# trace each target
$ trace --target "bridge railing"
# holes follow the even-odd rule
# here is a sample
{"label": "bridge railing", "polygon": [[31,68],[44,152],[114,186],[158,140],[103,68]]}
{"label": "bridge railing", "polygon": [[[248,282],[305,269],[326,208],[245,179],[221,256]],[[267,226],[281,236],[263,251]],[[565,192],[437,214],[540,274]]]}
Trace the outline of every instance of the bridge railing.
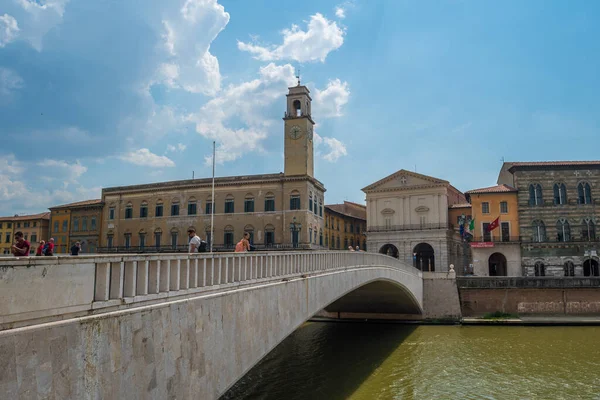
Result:
{"label": "bridge railing", "polygon": [[402,270],[408,274],[422,276],[420,271],[394,258],[375,253],[342,251],[298,251],[293,252],[204,253],[200,254],[114,254],[110,255],[6,258],[0,260],[0,330],[40,322],[109,311],[131,306],[148,304],[165,299],[223,290],[234,287],[278,280],[357,267],[383,266]]}

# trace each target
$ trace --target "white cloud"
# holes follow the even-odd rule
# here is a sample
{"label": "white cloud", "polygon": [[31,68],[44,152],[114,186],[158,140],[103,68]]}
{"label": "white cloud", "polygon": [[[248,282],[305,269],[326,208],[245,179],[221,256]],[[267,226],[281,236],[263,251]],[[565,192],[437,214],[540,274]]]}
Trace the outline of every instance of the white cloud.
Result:
{"label": "white cloud", "polygon": [[[234,160],[249,152],[262,151],[261,142],[268,137],[269,128],[276,122],[265,117],[267,108],[273,105],[276,100],[283,98],[287,88],[295,83],[294,70],[290,64],[279,66],[272,63],[261,68],[257,79],[228,87],[221,91],[219,95],[204,105],[198,114],[191,119],[196,122],[196,131],[206,138],[217,142],[216,161],[220,163]],[[212,154],[204,159],[209,166],[212,162]]]}
{"label": "white cloud", "polygon": [[345,12],[344,8],[338,6],[335,10],[335,14],[338,18],[343,19],[345,18]]}
{"label": "white cloud", "polygon": [[230,16],[216,0],[186,0],[183,6],[175,12],[165,11],[166,15],[162,21],[163,32],[162,37],[164,47],[168,56],[168,62],[161,65],[157,71],[155,81],[164,83],[170,87],[182,89],[194,93],[201,93],[213,96],[221,89],[221,78],[218,59],[210,53],[210,44],[229,22]]}
{"label": "white cloud", "polygon": [[47,0],[43,2],[39,2],[34,0],[14,0],[20,6],[18,10],[19,14],[16,18],[19,22],[20,28],[20,36],[29,42],[35,50],[42,51],[42,46],[43,38],[49,31],[62,22],[66,5],[70,0]]}
{"label": "white cloud", "polygon": [[173,167],[176,165],[172,160],[165,156],[160,156],[150,152],[147,148],[143,148],[138,150],[127,153],[118,157],[122,160],[136,165],[142,166],[155,167]]}
{"label": "white cloud", "polygon": [[329,80],[329,82],[324,90],[315,89],[314,97],[315,101],[314,109],[316,115],[323,118],[330,117],[339,117],[343,115],[342,108],[348,101],[350,94],[348,82],[343,82],[339,79]]}
{"label": "white cloud", "polygon": [[0,48],[5,47],[5,45],[15,40],[18,35],[19,31],[17,20],[12,16],[5,13],[4,15],[0,15]]}
{"label": "white cloud", "polygon": [[14,91],[23,87],[23,80],[17,73],[12,70],[6,68],[0,67],[0,97],[9,97]]}
{"label": "white cloud", "polygon": [[[321,158],[332,163],[337,162],[339,158],[347,155],[347,151],[346,147],[342,142],[335,138],[326,137],[318,135],[315,131],[314,136],[314,142],[316,155]],[[326,147],[325,152],[322,151],[323,147]]]}
{"label": "white cloud", "polygon": [[88,169],[78,161],[74,163],[69,163],[63,160],[46,159],[37,163],[37,165],[43,168],[43,173],[47,180],[58,180],[62,181],[65,188],[72,184],[78,184],[78,180]]}
{"label": "white cloud", "polygon": [[0,155],[0,202],[20,198],[28,192],[20,176],[24,169],[22,164],[16,159],[14,155],[10,154],[5,156]]}
{"label": "white cloud", "polygon": [[167,145],[167,152],[184,152],[187,146],[181,143],[178,143],[176,146],[171,144]]}
{"label": "white cloud", "polygon": [[266,47],[258,44],[251,44],[238,41],[238,49],[249,52],[254,55],[256,59],[264,61],[291,59],[299,62],[316,61],[324,62],[328,54],[342,46],[345,32],[339,27],[335,21],[330,21],[321,14],[317,13],[311,17],[306,31],[301,30],[296,24],[289,29],[282,30],[283,42],[280,46],[270,46]]}

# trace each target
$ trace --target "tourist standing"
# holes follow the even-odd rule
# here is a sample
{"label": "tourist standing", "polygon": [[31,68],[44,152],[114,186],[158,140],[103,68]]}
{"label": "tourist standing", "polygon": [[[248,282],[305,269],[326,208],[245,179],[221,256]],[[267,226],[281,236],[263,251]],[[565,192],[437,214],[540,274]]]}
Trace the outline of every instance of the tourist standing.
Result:
{"label": "tourist standing", "polygon": [[30,247],[30,243],[24,239],[23,232],[19,231],[14,234],[15,239],[15,243],[11,246],[11,251],[14,256],[17,257],[29,256]]}
{"label": "tourist standing", "polygon": [[36,256],[42,256],[43,254],[44,247],[46,242],[43,240],[41,240],[36,250]]}
{"label": "tourist standing", "polygon": [[80,242],[76,242],[71,248],[71,255],[74,256],[78,256],[80,251],[81,251],[81,247]]}
{"label": "tourist standing", "polygon": [[54,246],[54,238],[50,238],[47,244],[46,243],[45,249],[43,253],[46,256],[53,256]]}
{"label": "tourist standing", "polygon": [[194,253],[199,252],[202,241],[198,235],[197,235],[195,230],[194,228],[190,228],[187,232],[189,237],[189,253]]}
{"label": "tourist standing", "polygon": [[249,243],[250,234],[247,232],[245,232],[242,239],[238,242],[235,248],[235,252],[245,252],[250,251],[250,241]]}

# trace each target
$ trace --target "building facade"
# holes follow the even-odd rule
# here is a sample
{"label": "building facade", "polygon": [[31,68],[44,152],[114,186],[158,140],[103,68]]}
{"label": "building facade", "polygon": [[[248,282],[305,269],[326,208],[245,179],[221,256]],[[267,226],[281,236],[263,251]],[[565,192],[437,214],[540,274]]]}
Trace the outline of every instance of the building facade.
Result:
{"label": "building facade", "polygon": [[[101,220],[103,204],[100,199],[94,199],[57,206],[50,208],[51,212],[54,217],[53,224],[56,230],[52,232],[56,244],[60,240],[56,247],[62,253],[70,252],[70,247],[78,241],[81,246],[81,253],[91,254],[96,253],[99,246]],[[61,232],[66,223],[68,232]],[[69,216],[68,220],[63,216]]]}
{"label": "building facade", "polygon": [[54,248],[54,254],[67,254],[70,249],[70,243],[71,215],[71,210],[68,208],[63,208],[60,206],[49,208],[50,212],[50,237],[54,238],[55,247]]}
{"label": "building facade", "polygon": [[449,210],[452,205],[466,203],[465,196],[447,181],[405,170],[401,170],[364,188],[367,199],[367,247],[370,251],[383,253],[401,259],[424,271],[448,271],[450,263],[464,268],[456,268],[457,274],[465,270],[463,264],[469,261],[462,239],[454,224],[449,219]]}
{"label": "building facade", "polygon": [[358,246],[360,250],[366,250],[366,228],[367,224],[366,217],[366,206],[351,202],[344,201],[342,204],[333,204],[325,206],[325,247],[333,250],[348,249],[349,245],[355,248]]}
{"label": "building facade", "polygon": [[[313,121],[311,115],[311,99],[308,88],[299,84],[289,89],[284,122],[284,173],[215,178],[215,196],[212,198],[212,179],[196,179],[121,187],[105,188],[102,192],[103,209],[101,235],[101,251],[168,251],[186,249],[188,241],[187,230],[192,227],[217,250],[231,250],[242,237],[244,232],[250,233],[252,244],[258,248],[287,248],[291,247],[320,248],[324,245],[324,185],[314,178],[313,153]],[[214,226],[210,223],[214,210]]]}
{"label": "building facade", "polygon": [[49,220],[50,212],[37,214],[18,216],[0,218],[0,235],[1,240],[0,247],[0,253],[3,255],[11,255],[11,247],[14,242],[14,233],[21,231],[24,235],[24,239],[30,242],[30,254],[35,254],[40,240],[47,240],[49,235]]}
{"label": "building facade", "polygon": [[[518,207],[518,190],[508,185],[504,184],[495,186],[466,191],[467,200],[471,203],[471,214],[474,219],[474,229],[470,244],[473,261],[473,273],[478,276],[522,276],[521,259],[521,250]],[[498,218],[498,227],[490,231],[489,226]]]}
{"label": "building facade", "polygon": [[518,189],[518,212],[520,228],[523,276],[600,276],[598,268],[600,245],[597,233],[597,225],[599,221],[598,207],[600,200],[600,161],[582,161],[566,162],[525,162],[505,163],[499,176],[499,183],[509,184]]}

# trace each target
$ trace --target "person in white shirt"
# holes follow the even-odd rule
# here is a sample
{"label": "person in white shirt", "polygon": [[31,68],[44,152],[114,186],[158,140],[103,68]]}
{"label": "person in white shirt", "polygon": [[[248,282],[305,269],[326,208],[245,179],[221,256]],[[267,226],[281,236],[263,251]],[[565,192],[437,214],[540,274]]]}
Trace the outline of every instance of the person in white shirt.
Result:
{"label": "person in white shirt", "polygon": [[199,250],[201,244],[201,240],[199,236],[196,235],[196,233],[195,229],[191,228],[189,229],[188,230],[188,235],[190,239],[189,242],[189,253],[197,253]]}

